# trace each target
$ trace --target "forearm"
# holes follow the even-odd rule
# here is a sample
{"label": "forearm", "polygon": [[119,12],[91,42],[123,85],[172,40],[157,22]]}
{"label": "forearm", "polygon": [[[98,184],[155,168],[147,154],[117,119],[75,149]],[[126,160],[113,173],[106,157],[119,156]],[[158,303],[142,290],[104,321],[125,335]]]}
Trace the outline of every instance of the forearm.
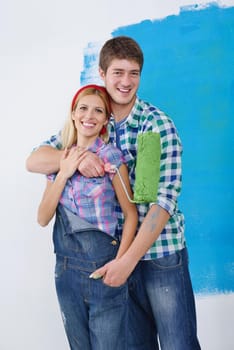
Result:
{"label": "forearm", "polygon": [[121,257],[121,261],[123,259],[127,265],[131,266],[131,270],[133,270],[137,264],[139,260],[143,257],[148,250],[157,239],[164,228],[170,216],[166,210],[157,205],[153,205],[150,209],[145,218],[133,242],[125,254]]}
{"label": "forearm", "polygon": [[120,246],[117,254],[116,258],[119,258],[125,253],[132,243],[136,233],[138,218],[137,212],[138,211],[134,210],[133,211],[127,214],[124,222],[122,234]]}
{"label": "forearm", "polygon": [[142,257],[148,250],[161,233],[167,222],[170,216],[167,211],[157,205],[153,205],[149,211],[142,224],[136,237],[130,246],[124,254],[119,258],[113,260],[105,265],[101,268],[93,272],[90,277],[95,278],[99,278],[103,276],[103,280],[106,284],[117,287],[126,282],[127,279],[130,275],[134,269],[138,262]]}
{"label": "forearm", "polygon": [[52,183],[50,183],[49,189],[48,186],[44,194],[41,202],[38,209],[37,222],[42,226],[47,226],[50,221],[53,218],[62,193],[64,188],[67,181],[67,177],[66,179],[61,172],[59,172],[56,177],[55,181]]}
{"label": "forearm", "polygon": [[26,169],[31,172],[45,174],[50,174],[58,171],[60,162],[61,155],[63,151],[57,149],[51,146],[41,146],[30,154],[26,161]]}

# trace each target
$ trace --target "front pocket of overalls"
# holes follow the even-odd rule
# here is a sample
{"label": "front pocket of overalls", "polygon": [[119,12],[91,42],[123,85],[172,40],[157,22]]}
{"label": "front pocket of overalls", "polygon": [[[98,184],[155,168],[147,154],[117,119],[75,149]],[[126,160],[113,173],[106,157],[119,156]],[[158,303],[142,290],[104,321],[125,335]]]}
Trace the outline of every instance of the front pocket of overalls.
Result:
{"label": "front pocket of overalls", "polygon": [[116,257],[119,245],[119,241],[106,233],[98,230],[89,230],[70,234],[67,234],[64,238],[66,241],[66,247],[70,250],[84,257],[88,260],[97,262],[102,261],[106,259],[110,260]]}

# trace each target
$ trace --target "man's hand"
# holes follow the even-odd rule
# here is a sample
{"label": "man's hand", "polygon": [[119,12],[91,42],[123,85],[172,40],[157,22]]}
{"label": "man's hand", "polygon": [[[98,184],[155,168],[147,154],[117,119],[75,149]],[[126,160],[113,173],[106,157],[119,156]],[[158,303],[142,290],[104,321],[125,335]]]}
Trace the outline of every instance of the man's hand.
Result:
{"label": "man's hand", "polygon": [[79,159],[79,163],[78,170],[83,176],[91,178],[92,177],[97,177],[104,176],[105,173],[104,168],[104,164],[103,162],[96,154],[89,151],[86,151]]}

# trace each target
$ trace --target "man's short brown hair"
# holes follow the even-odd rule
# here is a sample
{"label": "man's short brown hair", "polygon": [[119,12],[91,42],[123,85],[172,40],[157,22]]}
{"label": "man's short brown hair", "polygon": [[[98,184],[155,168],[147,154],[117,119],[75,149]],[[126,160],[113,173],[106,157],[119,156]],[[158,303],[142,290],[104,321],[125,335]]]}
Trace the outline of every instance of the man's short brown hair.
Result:
{"label": "man's short brown hair", "polygon": [[118,36],[113,38],[106,41],[101,50],[99,56],[99,66],[105,74],[113,59],[123,59],[135,61],[139,64],[140,72],[142,71],[143,65],[144,60],[143,53],[138,43],[133,39],[129,37],[125,36]]}

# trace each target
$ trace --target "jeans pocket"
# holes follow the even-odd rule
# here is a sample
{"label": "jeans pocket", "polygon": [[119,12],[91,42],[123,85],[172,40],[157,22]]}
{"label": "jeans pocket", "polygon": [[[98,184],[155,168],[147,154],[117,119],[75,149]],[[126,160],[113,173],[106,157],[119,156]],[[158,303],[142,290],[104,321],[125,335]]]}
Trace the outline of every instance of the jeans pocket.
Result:
{"label": "jeans pocket", "polygon": [[103,280],[100,280],[100,282],[99,289],[100,287],[102,298],[103,296],[106,301],[104,302],[107,303],[109,305],[123,305],[127,302],[128,298],[128,284],[127,282],[117,287],[111,286],[108,285],[103,282]]}
{"label": "jeans pocket", "polygon": [[105,289],[106,288],[113,289],[121,291],[127,288],[128,290],[128,282],[126,282],[122,284],[119,286],[114,286],[106,285],[108,284],[104,283],[103,278],[101,281]]}
{"label": "jeans pocket", "polygon": [[181,252],[179,251],[170,255],[163,257],[157,259],[151,260],[152,267],[156,269],[163,270],[167,269],[176,268],[182,266],[182,259]]}

